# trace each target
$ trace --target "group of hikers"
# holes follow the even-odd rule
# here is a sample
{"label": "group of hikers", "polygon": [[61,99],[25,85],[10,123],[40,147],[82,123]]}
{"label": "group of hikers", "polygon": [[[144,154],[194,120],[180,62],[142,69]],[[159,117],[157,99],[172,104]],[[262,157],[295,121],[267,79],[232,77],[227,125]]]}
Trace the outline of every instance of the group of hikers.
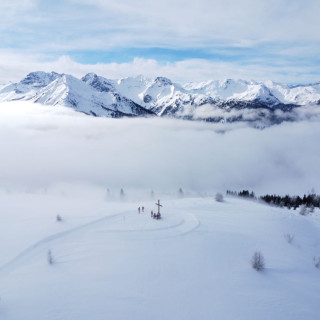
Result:
{"label": "group of hikers", "polygon": [[139,215],[141,212],[144,213],[144,208],[142,205],[141,209],[139,206],[138,209],[138,210]]}
{"label": "group of hikers", "polygon": [[[151,211],[151,218],[158,219],[162,218],[161,217],[161,216],[160,212],[157,213],[152,210]],[[146,209],[142,206],[143,207],[138,207],[138,213],[141,214],[139,213],[144,213],[144,209]]]}
{"label": "group of hikers", "polygon": [[158,219],[162,218],[161,217],[161,216],[160,212],[156,213],[156,212],[151,211],[151,218]]}

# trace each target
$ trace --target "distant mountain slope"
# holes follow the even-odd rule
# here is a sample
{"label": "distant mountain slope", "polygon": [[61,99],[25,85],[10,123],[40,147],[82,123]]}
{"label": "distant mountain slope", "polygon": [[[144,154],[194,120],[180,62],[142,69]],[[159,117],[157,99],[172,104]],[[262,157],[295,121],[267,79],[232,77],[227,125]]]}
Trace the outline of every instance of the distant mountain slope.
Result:
{"label": "distant mountain slope", "polygon": [[113,91],[103,91],[96,88],[94,86],[88,85],[86,81],[80,80],[70,75],[52,73],[48,74],[43,72],[34,72],[29,74],[22,80],[18,83],[13,84],[9,84],[0,88],[0,101],[28,100],[48,105],[60,105],[73,108],[77,111],[97,116],[117,117],[130,116],[148,116],[155,114],[151,111],[146,109],[120,94]]}
{"label": "distant mountain slope", "polygon": [[262,126],[281,122],[285,120],[295,120],[295,116],[292,112],[300,106],[315,105],[320,105],[320,83],[306,85],[292,86],[276,83],[271,81],[261,82],[229,79],[221,81],[210,81],[198,83],[178,84],[165,77],[158,77],[154,79],[149,79],[142,76],[128,78],[117,80],[112,80],[90,73],[84,76],[81,80],[69,75],[54,73],[32,72],[19,82],[0,86],[0,101],[28,100],[48,105],[60,105],[72,108],[78,111],[97,116],[116,117],[131,116],[158,116],[194,120],[221,122],[248,121],[255,124],[259,121]]}

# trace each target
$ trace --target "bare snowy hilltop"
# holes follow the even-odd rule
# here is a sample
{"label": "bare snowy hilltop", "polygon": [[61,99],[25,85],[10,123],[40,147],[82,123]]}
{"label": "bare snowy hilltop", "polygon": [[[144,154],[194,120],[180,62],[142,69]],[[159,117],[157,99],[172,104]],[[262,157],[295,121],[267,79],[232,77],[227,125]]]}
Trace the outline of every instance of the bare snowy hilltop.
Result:
{"label": "bare snowy hilltop", "polygon": [[158,77],[154,79],[148,79],[143,76],[131,77],[118,80],[112,80],[90,73],[79,79],[67,74],[32,72],[19,82],[0,85],[0,102],[26,100],[51,106],[62,105],[90,115],[116,118],[123,117],[139,117],[154,116],[213,122],[230,122],[243,121],[257,127],[264,127],[285,121],[294,121],[311,118],[319,112],[320,106],[320,82],[308,85],[301,85],[291,86],[270,81],[262,82],[229,79],[221,81],[211,81],[196,83],[178,84],[165,77]]}

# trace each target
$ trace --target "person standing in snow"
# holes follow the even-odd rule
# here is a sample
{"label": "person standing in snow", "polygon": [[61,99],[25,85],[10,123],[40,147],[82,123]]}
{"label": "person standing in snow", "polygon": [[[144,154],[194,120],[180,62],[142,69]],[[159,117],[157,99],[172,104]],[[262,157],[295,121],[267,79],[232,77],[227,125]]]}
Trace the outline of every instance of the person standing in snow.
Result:
{"label": "person standing in snow", "polygon": [[144,213],[144,207],[142,205],[142,213]]}
{"label": "person standing in snow", "polygon": [[138,207],[138,212],[140,215],[140,207]]}

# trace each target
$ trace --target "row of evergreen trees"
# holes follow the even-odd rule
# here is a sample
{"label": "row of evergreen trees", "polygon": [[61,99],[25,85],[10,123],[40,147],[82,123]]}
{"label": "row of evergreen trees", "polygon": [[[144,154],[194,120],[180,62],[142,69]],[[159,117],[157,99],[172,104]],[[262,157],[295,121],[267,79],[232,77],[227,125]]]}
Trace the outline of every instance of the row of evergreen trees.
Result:
{"label": "row of evergreen trees", "polygon": [[227,195],[238,196],[247,198],[251,198],[255,199],[256,198],[254,192],[249,192],[249,190],[243,190],[239,192],[228,190],[226,192]]}
{"label": "row of evergreen trees", "polygon": [[320,208],[320,195],[312,194],[308,194],[310,195],[304,195],[303,197],[297,196],[291,196],[287,195],[283,197],[284,196],[274,195],[265,195],[261,197],[260,198],[267,203],[270,204],[283,207],[283,206],[289,208],[289,209],[293,208],[295,209],[303,205],[309,208],[313,208],[317,207]]}
{"label": "row of evergreen trees", "polygon": [[[271,195],[268,194],[260,197],[260,199],[269,204],[277,206],[286,207],[290,209],[293,208],[295,209],[303,205],[309,208],[313,208],[317,207],[320,208],[320,196],[314,193],[312,194],[304,195],[303,197],[297,196],[293,196],[285,195],[287,196]],[[254,193],[247,190],[243,190],[238,192],[227,190],[226,193],[228,195],[237,196],[246,198],[257,199]]]}

